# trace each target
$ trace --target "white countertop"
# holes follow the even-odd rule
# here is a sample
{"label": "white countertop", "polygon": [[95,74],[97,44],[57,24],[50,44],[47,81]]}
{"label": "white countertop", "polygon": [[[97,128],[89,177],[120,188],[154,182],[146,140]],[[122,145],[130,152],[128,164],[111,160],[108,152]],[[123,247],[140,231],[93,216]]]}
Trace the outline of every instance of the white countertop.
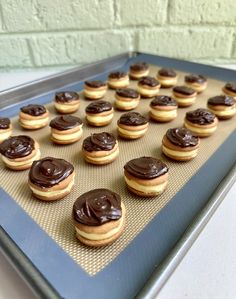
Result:
{"label": "white countertop", "polygon": [[[156,298],[161,299],[181,299],[185,298],[198,299],[207,299],[211,298],[218,299],[234,299],[236,296],[236,260],[235,256],[236,250],[236,183],[227,195],[222,203],[205,228],[189,251]],[[0,252],[0,299],[32,299],[36,298],[29,288],[12,267]],[[1,90],[54,73],[54,71],[22,72],[15,73],[0,73],[0,90]],[[236,68],[236,65],[229,68]]]}

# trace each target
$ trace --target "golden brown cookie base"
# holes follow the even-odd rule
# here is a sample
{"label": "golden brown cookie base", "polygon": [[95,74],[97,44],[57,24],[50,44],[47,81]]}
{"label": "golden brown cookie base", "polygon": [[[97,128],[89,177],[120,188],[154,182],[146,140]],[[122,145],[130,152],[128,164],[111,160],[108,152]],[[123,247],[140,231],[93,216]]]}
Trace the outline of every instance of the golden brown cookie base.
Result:
{"label": "golden brown cookie base", "polygon": [[127,184],[126,185],[128,189],[128,190],[137,195],[141,197],[153,197],[157,196],[161,194],[165,191],[166,188],[165,188],[160,192],[155,192],[145,193],[137,190],[131,187]]}
{"label": "golden brown cookie base", "polygon": [[163,123],[172,121],[173,120],[177,117],[176,116],[174,117],[163,117],[161,118],[154,115],[150,112],[150,118],[154,121]]}

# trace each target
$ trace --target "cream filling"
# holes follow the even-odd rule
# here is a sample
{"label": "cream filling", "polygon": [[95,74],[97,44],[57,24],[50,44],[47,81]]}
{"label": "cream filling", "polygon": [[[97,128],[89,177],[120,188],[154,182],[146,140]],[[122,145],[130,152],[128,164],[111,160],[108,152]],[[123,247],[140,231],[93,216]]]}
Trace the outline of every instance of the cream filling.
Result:
{"label": "cream filling", "polygon": [[198,149],[197,149],[190,151],[184,151],[184,152],[172,150],[167,148],[163,145],[162,146],[163,152],[167,154],[170,154],[171,156],[182,157],[195,157],[197,155]]}
{"label": "cream filling", "polygon": [[115,228],[106,233],[101,234],[91,233],[84,233],[86,232],[79,230],[76,226],[75,228],[76,232],[81,236],[89,240],[92,240],[97,241],[106,239],[110,238],[119,232],[123,225],[123,217],[121,217],[121,220],[118,226],[118,227]]}
{"label": "cream filling", "polygon": [[117,147],[117,150],[110,154],[102,157],[95,157],[87,156],[85,157],[92,161],[99,162],[106,161],[108,158],[109,160],[114,158],[119,154],[119,150]]}
{"label": "cream filling", "polygon": [[211,133],[212,133],[216,130],[217,126],[209,128],[201,128],[203,129],[195,127],[194,127],[190,125],[185,122],[184,124],[187,129],[189,129],[194,132],[202,134]]}
{"label": "cream filling", "polygon": [[113,116],[113,113],[112,113],[108,115],[98,116],[96,115],[92,116],[87,114],[86,117],[89,122],[96,123],[100,123],[107,122],[111,120],[112,120]]}
{"label": "cream filling", "polygon": [[75,109],[75,108],[79,107],[79,103],[74,104],[72,105],[60,104],[56,102],[54,103],[56,108],[56,109],[66,111],[71,111],[71,109]]}
{"label": "cream filling", "polygon": [[19,167],[32,164],[34,160],[36,160],[40,158],[40,154],[41,154],[39,149],[38,148],[35,154],[31,159],[22,161],[12,161],[6,157],[2,155],[2,159],[5,164],[8,165],[15,167]]}
{"label": "cream filling", "polygon": [[64,193],[66,193],[70,191],[74,184],[74,177],[72,180],[65,189],[52,191],[41,191],[35,188],[30,185],[29,186],[33,193],[40,196],[46,197],[50,198],[49,197],[60,195]]}
{"label": "cream filling", "polygon": [[123,79],[125,80],[115,81],[110,81],[108,82],[110,86],[119,87],[123,87],[125,85],[129,85],[129,79]]}
{"label": "cream filling", "polygon": [[146,71],[138,73],[130,71],[130,75],[135,78],[141,78],[148,75],[149,73],[149,69]]}
{"label": "cream filling", "polygon": [[195,101],[196,97],[194,96],[195,97],[187,98],[181,98],[175,97],[175,99],[178,103],[182,104],[181,103],[185,104],[188,103],[193,103]]}
{"label": "cream filling", "polygon": [[6,131],[8,132],[0,133],[0,141],[2,141],[6,139],[11,136],[12,132],[13,131]]}
{"label": "cream filling", "polygon": [[232,108],[234,109],[229,109],[221,111],[210,109],[209,110],[213,112],[215,115],[220,116],[226,116],[235,114],[236,110],[236,108]]}
{"label": "cream filling", "polygon": [[126,130],[122,128],[121,129],[118,125],[118,131],[123,134],[125,135],[132,136],[138,136],[144,134],[145,134],[145,133],[147,130],[147,128],[146,128],[142,130],[136,131]]}
{"label": "cream filling", "polygon": [[177,109],[173,110],[165,111],[158,110],[151,108],[151,112],[154,116],[161,117],[173,117],[173,118],[177,116]]}
{"label": "cream filling", "polygon": [[106,90],[102,90],[98,91],[98,90],[95,91],[84,89],[84,92],[85,96],[91,97],[90,96],[93,98],[100,98],[104,96],[106,92]]}
{"label": "cream filling", "polygon": [[167,181],[161,184],[160,184],[153,186],[145,186],[138,183],[133,180],[128,179],[125,175],[125,180],[128,185],[132,188],[138,191],[145,193],[153,193],[153,192],[157,193],[162,192],[165,188],[167,184]]}
{"label": "cream filling", "polygon": [[78,138],[80,138],[82,136],[82,132],[83,132],[81,128],[80,130],[74,133],[68,134],[58,134],[52,133],[52,137],[58,140],[64,141],[73,139]]}
{"label": "cream filling", "polygon": [[139,104],[139,100],[124,101],[116,100],[115,103],[118,107],[126,108],[131,107],[129,108],[135,107]]}
{"label": "cream filling", "polygon": [[48,122],[48,116],[47,118],[35,120],[27,120],[20,118],[20,121],[22,125],[33,126],[43,125],[44,124]]}
{"label": "cream filling", "polygon": [[158,77],[158,79],[163,86],[163,84],[166,85],[173,85],[178,81],[176,80],[178,79],[174,78],[169,79],[163,78]]}
{"label": "cream filling", "polygon": [[159,90],[159,87],[155,89],[146,89],[142,87],[141,88],[138,84],[137,88],[139,93],[142,95],[154,96],[158,94]]}

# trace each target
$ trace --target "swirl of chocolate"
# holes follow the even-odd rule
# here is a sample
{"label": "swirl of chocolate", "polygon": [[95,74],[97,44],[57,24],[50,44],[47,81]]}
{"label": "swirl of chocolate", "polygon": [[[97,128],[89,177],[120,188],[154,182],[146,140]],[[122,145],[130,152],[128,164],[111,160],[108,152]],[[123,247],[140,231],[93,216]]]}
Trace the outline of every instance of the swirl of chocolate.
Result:
{"label": "swirl of chocolate", "polygon": [[131,70],[137,72],[141,71],[145,71],[148,70],[149,66],[147,63],[143,62],[138,62],[138,63],[131,65],[130,68]]}
{"label": "swirl of chocolate", "polygon": [[34,161],[31,167],[29,174],[29,180],[34,184],[42,188],[49,188],[60,183],[62,181],[66,179],[69,175],[73,173],[74,169],[73,165],[70,163],[63,159],[59,159],[51,157],[47,157],[40,160]]}
{"label": "swirl of chocolate", "polygon": [[188,74],[190,75],[186,75],[185,78],[185,82],[190,83],[195,83],[202,84],[206,82],[207,80],[204,76],[195,74]]}
{"label": "swirl of chocolate", "polygon": [[163,68],[158,71],[158,75],[166,77],[171,77],[173,78],[177,76],[176,72],[172,69],[170,68]]}
{"label": "swirl of chocolate", "polygon": [[138,83],[138,84],[142,85],[146,85],[151,87],[155,87],[159,85],[160,85],[159,81],[154,78],[155,77],[146,76],[142,78],[141,78]]}
{"label": "swirl of chocolate", "polygon": [[39,116],[44,114],[45,112],[46,114],[46,108],[44,106],[35,104],[30,104],[26,106],[25,106],[19,109],[24,113],[32,116]]}
{"label": "swirl of chocolate", "polygon": [[10,126],[10,119],[8,118],[0,118],[0,129],[8,129]]}
{"label": "swirl of chocolate", "polygon": [[207,109],[200,108],[193,111],[190,111],[186,113],[186,119],[191,122],[194,123],[201,125],[209,124],[214,122],[215,118],[215,115]]}
{"label": "swirl of chocolate", "polygon": [[119,79],[123,78],[127,76],[127,73],[125,72],[115,71],[117,72],[111,72],[108,77],[108,78],[113,79]]}
{"label": "swirl of chocolate", "polygon": [[150,106],[154,106],[152,107],[159,106],[177,106],[177,103],[172,97],[164,95],[160,95],[158,96],[157,96],[151,101]]}
{"label": "swirl of chocolate", "polygon": [[208,104],[211,105],[215,106],[218,105],[231,106],[235,105],[236,102],[233,97],[226,95],[219,95],[221,96],[217,96],[210,98],[209,97]]}
{"label": "swirl of chocolate", "polygon": [[116,139],[115,139],[114,135],[106,132],[101,132],[103,133],[96,133],[92,134],[86,138],[84,139],[82,147],[84,150],[89,152],[96,151],[109,151],[113,149],[116,143]]}
{"label": "swirl of chocolate", "polygon": [[127,112],[129,113],[125,113],[122,115],[121,116],[117,123],[117,124],[121,124],[131,126],[136,126],[143,125],[148,123],[147,119],[139,113],[137,112]]}
{"label": "swirl of chocolate", "polygon": [[185,128],[173,128],[167,130],[166,135],[167,139],[173,144],[182,147],[196,146],[199,142],[199,137],[193,133],[189,130]]}
{"label": "swirl of chocolate", "polygon": [[98,80],[94,80],[96,81],[86,81],[84,82],[86,86],[93,88],[98,88],[106,86],[106,83],[102,81]]}
{"label": "swirl of chocolate", "polygon": [[118,89],[116,92],[117,95],[121,97],[130,98],[134,98],[134,99],[139,97],[139,93],[134,89],[128,88],[121,88],[123,89]]}
{"label": "swirl of chocolate", "polygon": [[228,82],[229,83],[226,83],[224,87],[225,89],[230,91],[236,93],[236,83],[232,83]]}
{"label": "swirl of chocolate", "polygon": [[131,175],[138,178],[143,179],[153,179],[162,175],[163,175],[168,172],[168,168],[167,165],[160,160],[152,157],[141,157],[139,158],[133,159],[126,163],[124,167],[125,171],[126,171]]}
{"label": "swirl of chocolate", "polygon": [[185,86],[175,86],[173,89],[173,91],[181,94],[189,96],[195,94],[196,92],[195,90],[189,87]]}
{"label": "swirl of chocolate", "polygon": [[4,156],[10,159],[21,158],[30,155],[35,148],[35,142],[31,137],[24,135],[17,135],[19,136],[14,136],[10,137],[4,141],[0,144],[0,153]]}
{"label": "swirl of chocolate", "polygon": [[69,115],[61,116],[59,116],[52,119],[50,123],[50,127],[51,127],[58,130],[66,130],[71,129],[82,124],[82,120],[79,118],[75,116]]}
{"label": "swirl of chocolate", "polygon": [[88,113],[95,114],[104,112],[112,110],[112,106],[110,102],[101,100],[99,101],[93,102],[89,104],[86,108],[86,113]]}
{"label": "swirl of chocolate", "polygon": [[55,95],[55,101],[61,103],[68,103],[70,102],[79,100],[79,94],[75,93],[77,92],[69,91],[65,91],[61,92],[57,92]]}
{"label": "swirl of chocolate", "polygon": [[75,202],[73,206],[73,216],[76,221],[85,225],[94,226],[98,226],[107,222],[120,219],[122,215],[121,202],[120,195],[107,189],[95,189],[81,195]]}

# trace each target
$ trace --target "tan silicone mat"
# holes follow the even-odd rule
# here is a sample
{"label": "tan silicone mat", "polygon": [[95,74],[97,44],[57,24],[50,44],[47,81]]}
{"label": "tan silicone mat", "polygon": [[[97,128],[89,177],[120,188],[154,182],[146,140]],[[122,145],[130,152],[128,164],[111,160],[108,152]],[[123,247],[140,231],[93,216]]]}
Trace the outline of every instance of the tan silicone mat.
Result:
{"label": "tan silicone mat", "polygon": [[[53,145],[50,139],[50,131],[49,127],[34,131],[25,131],[19,127],[17,118],[12,119],[15,134],[28,134],[37,140],[40,144],[42,157],[51,156],[63,158],[74,164],[76,173],[75,185],[71,194],[62,200],[55,202],[42,202],[33,198],[27,184],[28,171],[16,172],[5,169],[1,161],[0,174],[2,186],[31,217],[90,275],[94,275],[112,261],[137,235],[171,199],[217,149],[235,128],[235,119],[219,122],[218,129],[214,135],[206,139],[202,139],[198,155],[194,160],[184,163],[173,162],[165,158],[161,153],[160,147],[162,138],[168,128],[179,126],[183,125],[183,119],[186,111],[195,109],[199,107],[206,107],[207,98],[221,93],[221,88],[224,83],[219,81],[209,79],[209,84],[207,90],[198,96],[196,102],[192,107],[178,109],[178,116],[176,120],[166,124],[159,124],[151,122],[145,137],[135,141],[126,141],[119,139],[120,154],[117,160],[107,166],[93,166],[85,163],[81,155],[82,139],[86,137],[91,133],[107,131],[116,134],[116,124],[117,120],[123,112],[115,111],[114,121],[108,127],[96,128],[87,126],[84,119],[85,107],[90,103],[81,96],[81,105],[79,111],[75,114],[82,118],[84,122],[84,129],[83,138],[75,144],[65,146]],[[90,248],[82,245],[76,240],[71,215],[73,203],[79,195],[89,190],[102,187],[110,189],[120,194],[127,210],[127,224],[124,234],[112,245],[102,248]],[[168,187],[164,194],[156,198],[148,199],[140,198],[128,192],[123,179],[123,166],[129,159],[146,155],[163,159],[169,165],[169,182]],[[148,117],[150,99],[142,99],[136,110]],[[105,100],[114,102],[114,91],[108,90]],[[52,104],[48,104],[50,116],[52,119],[56,114]],[[171,94],[171,89],[161,89],[159,94]],[[179,76],[178,84],[183,84],[183,73],[178,72]],[[156,74],[158,67],[152,65],[151,76]],[[131,81],[130,87],[136,87],[136,81]]]}

